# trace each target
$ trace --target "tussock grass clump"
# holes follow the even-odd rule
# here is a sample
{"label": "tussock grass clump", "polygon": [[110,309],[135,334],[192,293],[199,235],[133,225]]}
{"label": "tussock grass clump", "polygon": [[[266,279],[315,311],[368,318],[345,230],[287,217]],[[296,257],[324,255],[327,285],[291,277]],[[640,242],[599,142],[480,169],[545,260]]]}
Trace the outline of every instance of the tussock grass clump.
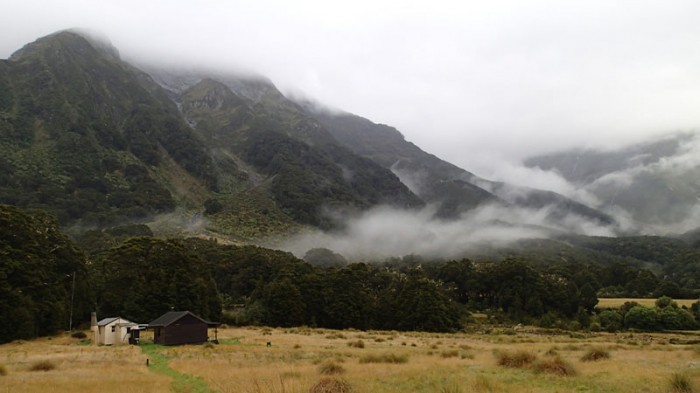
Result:
{"label": "tussock grass clump", "polygon": [[55,363],[49,360],[42,360],[35,362],[30,366],[29,370],[32,371],[48,371],[53,370],[57,367]]}
{"label": "tussock grass clump", "polygon": [[443,358],[459,357],[459,351],[457,350],[447,350],[442,352],[441,352],[440,356]]}
{"label": "tussock grass clump", "polygon": [[345,372],[346,371],[341,365],[336,363],[332,361],[327,361],[319,366],[319,373],[323,375],[330,375],[341,374]]}
{"label": "tussock grass clump", "polygon": [[490,392],[497,391],[493,383],[486,376],[479,374],[476,378],[472,386],[474,392]]}
{"label": "tussock grass clump", "polygon": [[550,349],[543,354],[546,356],[559,356],[558,352],[553,348]]}
{"label": "tussock grass clump", "polygon": [[532,367],[535,372],[540,373],[544,373],[551,374],[559,376],[573,376],[577,375],[577,372],[573,365],[559,357],[554,358],[540,361],[533,363]]}
{"label": "tussock grass clump", "polygon": [[87,335],[82,331],[75,331],[77,332],[73,332],[71,335],[72,338],[81,339],[86,339],[87,337]]}
{"label": "tussock grass clump", "polygon": [[700,356],[700,345],[695,345],[693,348],[693,352],[696,356]]}
{"label": "tussock grass clump", "polygon": [[8,373],[6,366],[4,364],[0,363],[0,376],[6,376]]}
{"label": "tussock grass clump", "polygon": [[381,363],[400,364],[408,362],[408,356],[404,355],[398,355],[391,353],[387,353],[383,354],[372,354],[361,357],[359,361],[361,363]]}
{"label": "tussock grass clump", "polygon": [[498,365],[500,366],[512,368],[525,368],[530,366],[536,360],[536,356],[534,354],[524,351],[518,351],[516,352],[499,352],[495,353],[497,360]]}
{"label": "tussock grass clump", "polygon": [[350,347],[359,348],[365,348],[365,344],[363,340],[359,339],[361,340],[351,341],[346,344]]}
{"label": "tussock grass clump", "polygon": [[696,392],[696,391],[691,380],[687,375],[680,373],[675,373],[671,376],[670,383],[670,393],[692,393]]}
{"label": "tussock grass clump", "polygon": [[348,393],[352,392],[351,385],[346,381],[341,379],[331,378],[323,378],[318,382],[310,388],[309,393]]}
{"label": "tussock grass clump", "polygon": [[346,337],[343,333],[337,332],[336,332],[326,335],[327,340],[328,339],[345,339]]}
{"label": "tussock grass clump", "polygon": [[462,393],[462,390],[458,385],[454,384],[453,385],[441,387],[440,392],[441,393]]}
{"label": "tussock grass clump", "polygon": [[581,357],[581,361],[587,362],[605,360],[611,357],[610,353],[606,350],[604,350],[599,348],[595,348],[588,351]]}

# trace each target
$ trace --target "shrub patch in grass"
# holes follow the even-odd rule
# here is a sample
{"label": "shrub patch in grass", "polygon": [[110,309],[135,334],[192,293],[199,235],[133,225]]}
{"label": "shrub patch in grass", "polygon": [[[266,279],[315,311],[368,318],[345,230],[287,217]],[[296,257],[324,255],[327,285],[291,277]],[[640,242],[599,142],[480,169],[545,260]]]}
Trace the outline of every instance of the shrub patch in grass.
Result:
{"label": "shrub patch in grass", "polygon": [[603,360],[608,359],[612,356],[610,354],[608,351],[601,349],[592,349],[587,352],[581,357],[581,361],[587,362]]}
{"label": "shrub patch in grass", "polygon": [[329,375],[340,374],[345,372],[345,369],[340,365],[334,362],[330,361],[324,363],[319,366],[319,370],[320,374],[325,375]]}
{"label": "shrub patch in grass", "polygon": [[459,356],[459,351],[457,350],[447,350],[442,352],[441,352],[440,356],[444,358],[448,358],[455,357]]}
{"label": "shrub patch in grass", "polygon": [[399,364],[408,362],[408,356],[404,355],[398,355],[391,353],[387,353],[383,354],[373,354],[364,356],[359,359],[360,363],[384,363]]}
{"label": "shrub patch in grass", "polygon": [[39,360],[41,361],[34,362],[30,367],[30,371],[47,371],[54,370],[56,367],[55,363],[49,360]]}
{"label": "shrub patch in grass", "polygon": [[351,341],[346,344],[350,347],[359,348],[364,348],[365,346],[365,344],[363,340],[358,340],[356,341]]}
{"label": "shrub patch in grass", "polygon": [[346,381],[341,379],[331,378],[323,378],[318,382],[310,388],[309,393],[348,393],[352,392],[351,385]]}
{"label": "shrub patch in grass", "polygon": [[674,373],[670,380],[670,392],[675,393],[693,393],[696,391],[691,380],[687,375],[680,373]]}
{"label": "shrub patch in grass", "polygon": [[504,367],[515,368],[525,368],[531,365],[536,360],[536,356],[534,354],[524,351],[518,351],[516,352],[498,352],[495,354],[497,358],[497,364]]}
{"label": "shrub patch in grass", "polygon": [[535,372],[540,373],[544,373],[551,374],[559,376],[575,376],[577,373],[576,369],[568,362],[559,357],[553,357],[555,358],[535,362],[532,367]]}
{"label": "shrub patch in grass", "polygon": [[3,376],[7,375],[8,372],[6,367],[5,365],[0,363],[0,376]]}

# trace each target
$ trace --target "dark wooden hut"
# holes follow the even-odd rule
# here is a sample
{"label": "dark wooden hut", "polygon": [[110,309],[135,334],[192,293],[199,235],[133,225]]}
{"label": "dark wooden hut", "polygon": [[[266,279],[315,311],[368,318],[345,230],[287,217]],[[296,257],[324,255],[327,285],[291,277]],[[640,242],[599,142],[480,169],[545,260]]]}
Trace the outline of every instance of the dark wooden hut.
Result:
{"label": "dark wooden hut", "polygon": [[189,311],[172,311],[164,314],[148,324],[148,328],[154,330],[154,340],[155,344],[168,345],[197,344],[209,341],[208,330],[212,326],[215,330],[215,340],[216,338],[216,328],[220,323],[207,321],[194,314]]}

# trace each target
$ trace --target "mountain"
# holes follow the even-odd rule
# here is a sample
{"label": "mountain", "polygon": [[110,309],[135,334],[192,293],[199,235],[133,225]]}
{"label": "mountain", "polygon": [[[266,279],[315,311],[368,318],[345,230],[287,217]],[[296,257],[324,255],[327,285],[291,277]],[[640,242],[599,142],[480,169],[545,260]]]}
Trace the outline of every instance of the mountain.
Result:
{"label": "mountain", "polygon": [[484,205],[547,211],[547,224],[558,228],[564,217],[572,214],[600,225],[615,225],[611,217],[556,193],[491,182],[433,156],[406,140],[396,129],[350,114],[315,109],[307,103],[288,99],[268,80],[260,76],[147,65],[134,66],[122,60],[118,51],[105,41],[71,31],[62,31],[30,43],[0,63],[0,203],[46,210],[57,216],[62,225],[76,228],[112,226],[133,223],[146,223],[158,233],[196,232],[243,241],[313,227],[324,229],[341,229],[345,219],[380,205],[410,211],[430,205],[441,219],[454,219]]}
{"label": "mountain", "polygon": [[577,187],[595,196],[599,202],[594,208],[610,212],[633,227],[642,228],[651,233],[681,233],[697,227],[697,220],[700,216],[700,138],[697,133],[680,133],[614,150],[603,151],[593,150],[571,150],[530,158],[525,161],[525,165],[556,172]]}
{"label": "mountain", "polygon": [[402,134],[394,128],[380,124],[376,124],[359,116],[320,109],[315,105],[307,102],[304,106],[307,112],[317,120],[340,142],[358,154],[366,157],[391,170],[420,197],[427,202],[438,206],[437,214],[441,217],[453,217],[485,204],[495,204],[533,209],[549,208],[548,221],[561,222],[566,215],[573,214],[600,225],[614,225],[614,219],[606,214],[554,192],[523,187],[484,179],[422,150],[411,142],[406,141]]}
{"label": "mountain", "polygon": [[120,60],[115,49],[70,31],[64,31],[36,40],[0,63],[0,173],[0,201],[19,206],[45,209],[58,216],[62,224],[111,225],[130,220],[152,220],[157,215],[182,209],[185,220],[196,220],[200,211],[213,215],[214,227],[252,227],[251,236],[300,225],[333,226],[323,211],[363,209],[380,203],[404,208],[418,207],[424,204],[389,171],[335,143],[333,137],[297,111],[291,103],[274,107],[274,100],[284,98],[273,87],[257,101],[235,94],[224,84],[208,79],[202,79],[178,93],[165,89],[145,73]]}
{"label": "mountain", "polygon": [[204,193],[214,190],[216,185],[212,162],[203,145],[182,119],[176,106],[148,76],[118,59],[115,50],[106,51],[79,35],[69,32],[62,32],[40,39],[16,52],[9,60],[0,60],[0,201],[20,206],[46,209],[58,217],[63,224],[80,220],[96,224],[108,224],[119,220],[143,218],[149,215],[171,211],[178,202],[177,181],[187,178]]}

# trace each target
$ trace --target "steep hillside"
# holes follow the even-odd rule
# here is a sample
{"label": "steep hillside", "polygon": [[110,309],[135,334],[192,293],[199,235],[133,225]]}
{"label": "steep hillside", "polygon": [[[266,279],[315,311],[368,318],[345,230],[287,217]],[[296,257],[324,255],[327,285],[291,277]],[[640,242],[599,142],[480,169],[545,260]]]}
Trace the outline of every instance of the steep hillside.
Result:
{"label": "steep hillside", "polygon": [[632,220],[635,226],[643,228],[652,233],[683,232],[697,227],[697,219],[700,215],[700,162],[697,158],[700,154],[700,138],[698,134],[687,133],[674,135],[658,140],[610,151],[578,150],[558,153],[527,159],[524,164],[534,167],[555,171],[578,187],[596,196],[599,200],[598,208],[607,210]]}
{"label": "steep hillside", "polygon": [[107,224],[124,219],[136,219],[172,210],[181,196],[172,185],[171,177],[186,175],[197,179],[195,183],[205,190],[213,189],[215,185],[211,162],[202,144],[181,119],[177,109],[147,76],[121,62],[114,53],[98,49],[82,36],[69,32],[60,32],[27,45],[7,60],[1,62],[0,79],[3,86],[0,113],[0,202],[27,207],[40,207],[52,212],[65,224],[79,219],[91,224]]}
{"label": "steep hillside", "polygon": [[392,127],[375,123],[355,115],[338,113],[317,109],[312,105],[305,105],[306,110],[333,134],[335,138],[358,154],[365,156],[385,167],[390,168],[418,195],[427,202],[438,205],[438,215],[442,217],[453,217],[486,203],[493,203],[532,209],[550,209],[549,220],[560,221],[568,215],[573,214],[601,225],[613,225],[614,221],[610,216],[554,192],[521,187],[488,181],[425,152],[415,145],[405,140],[402,134]]}
{"label": "steep hillside", "polygon": [[[390,171],[338,144],[333,136],[265,80],[213,76],[218,78],[161,77],[158,84],[147,74],[120,60],[117,49],[74,32],[64,31],[36,40],[0,64],[0,202],[21,206],[42,208],[55,214],[64,225],[79,223],[104,227],[133,220],[148,221],[169,234],[173,227],[205,229],[246,238],[281,232],[302,224],[326,228],[339,224],[332,219],[340,212],[350,212],[381,204],[405,208],[421,207],[423,203]],[[181,211],[180,220],[156,218],[156,214]]]}

